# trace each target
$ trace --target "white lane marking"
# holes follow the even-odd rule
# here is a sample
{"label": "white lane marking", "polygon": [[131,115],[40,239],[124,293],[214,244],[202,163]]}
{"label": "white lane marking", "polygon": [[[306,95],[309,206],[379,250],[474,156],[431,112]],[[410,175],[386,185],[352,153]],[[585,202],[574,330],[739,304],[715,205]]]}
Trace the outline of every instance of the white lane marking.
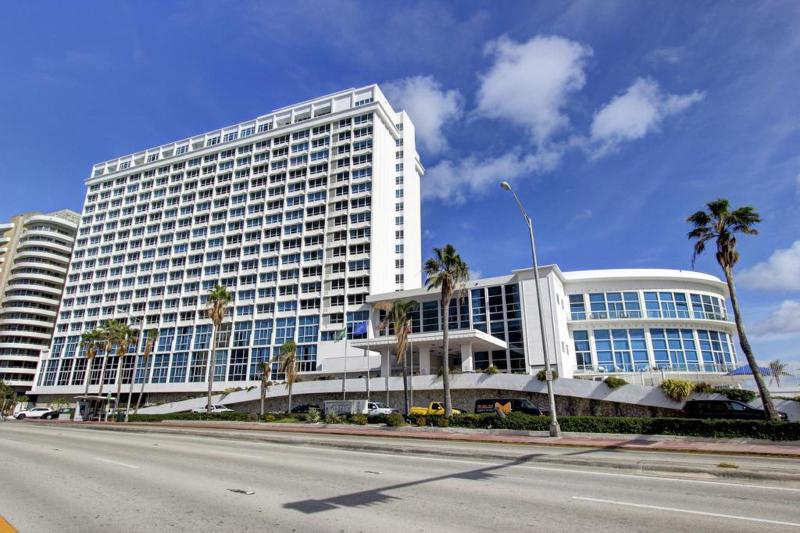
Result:
{"label": "white lane marking", "polygon": [[679,512],[689,514],[720,518],[724,518],[771,524],[786,526],[800,527],[800,523],[796,523],[781,521],[734,515],[730,515],[685,509],[634,503],[587,497],[573,496],[572,499],[582,501],[631,507],[672,512]]}
{"label": "white lane marking", "polygon": [[107,459],[96,457],[95,459],[102,462],[133,469],[137,469],[140,467],[139,466],[123,463]]}
{"label": "white lane marking", "polygon": [[[641,474],[629,474],[582,470],[570,468],[561,468],[538,466],[523,464],[509,465],[509,468],[518,468],[563,473],[570,473],[612,477],[630,478],[665,481],[718,485],[740,488],[747,488],[796,492],[800,492],[800,488],[770,486],[740,483],[735,483],[707,480],[700,480],[685,478],[674,478]],[[393,455],[396,458],[410,458],[424,460],[446,462],[453,462],[474,465],[493,465],[501,463],[482,462],[451,458],[407,455]],[[348,450],[341,450],[325,447],[318,447],[319,449],[335,451],[341,453],[354,453]],[[372,455],[385,456],[389,454],[378,452],[359,451],[358,453]]]}

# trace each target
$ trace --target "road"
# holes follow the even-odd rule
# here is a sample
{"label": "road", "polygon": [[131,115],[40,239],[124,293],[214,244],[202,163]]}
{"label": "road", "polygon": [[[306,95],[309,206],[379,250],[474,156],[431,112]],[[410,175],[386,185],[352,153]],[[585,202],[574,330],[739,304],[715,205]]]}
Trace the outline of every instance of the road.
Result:
{"label": "road", "polygon": [[[582,469],[572,466],[525,462],[529,447],[515,447],[521,458],[509,461],[476,460],[356,451],[298,443],[297,435],[287,444],[230,440],[199,436],[152,433],[127,433],[49,426],[32,422],[0,422],[0,515],[21,532],[212,531],[440,531],[705,531],[800,531],[799,484],[758,481],[735,481],[640,475],[623,471]],[[480,449],[485,445],[459,443]],[[425,444],[446,447],[451,443]]]}

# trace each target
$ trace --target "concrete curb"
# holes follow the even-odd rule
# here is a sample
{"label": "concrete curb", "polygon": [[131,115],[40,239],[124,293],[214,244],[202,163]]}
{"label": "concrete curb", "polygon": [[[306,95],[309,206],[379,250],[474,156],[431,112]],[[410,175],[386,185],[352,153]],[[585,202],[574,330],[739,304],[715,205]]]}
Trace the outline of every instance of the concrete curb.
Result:
{"label": "concrete curb", "polygon": [[[172,426],[144,425],[97,425],[60,423],[59,426],[84,428],[101,431],[118,431],[136,433],[159,433],[173,435],[192,435],[227,440],[326,447],[354,451],[461,459],[516,462],[520,464],[563,465],[590,468],[608,468],[643,474],[699,474],[721,479],[732,479],[782,481],[800,482],[800,472],[787,472],[776,469],[760,469],[725,468],[717,466],[675,462],[625,459],[619,460],[608,459],[568,457],[557,455],[510,453],[495,449],[490,452],[466,451],[455,449],[429,449],[404,445],[394,445],[387,442],[346,442],[330,439],[305,440],[300,437],[287,436],[287,432],[280,432],[281,437],[262,430],[241,430],[184,428]],[[515,445],[508,448],[519,452],[522,446]],[[504,444],[494,442],[490,444]]]}

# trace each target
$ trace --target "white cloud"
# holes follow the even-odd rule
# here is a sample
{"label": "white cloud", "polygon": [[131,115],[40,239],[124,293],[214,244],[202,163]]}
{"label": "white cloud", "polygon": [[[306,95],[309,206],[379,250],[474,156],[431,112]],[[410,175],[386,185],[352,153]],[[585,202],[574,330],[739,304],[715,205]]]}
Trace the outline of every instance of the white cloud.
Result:
{"label": "white cloud", "polygon": [[386,83],[382,88],[393,106],[398,110],[405,110],[410,116],[415,125],[417,137],[423,148],[430,154],[439,153],[447,147],[447,142],[442,133],[443,126],[449,121],[456,119],[462,115],[463,97],[457,90],[443,90],[438,82],[431,76],[414,76]]}
{"label": "white cloud", "polygon": [[670,64],[677,64],[683,60],[684,52],[684,47],[662,47],[654,50],[647,55],[647,59],[652,63],[657,63],[664,62]]}
{"label": "white cloud", "polygon": [[593,157],[598,157],[617,150],[622,142],[637,140],[658,129],[665,118],[683,111],[704,98],[704,93],[696,91],[685,95],[679,95],[664,93],[655,80],[638,78],[627,90],[624,94],[616,96],[595,114],[591,127],[590,140]]}
{"label": "white cloud", "polygon": [[789,248],[775,250],[768,259],[738,273],[736,278],[743,287],[773,290],[800,290],[800,240],[793,243]]}
{"label": "white cloud", "polygon": [[448,204],[463,204],[469,196],[481,195],[493,187],[499,187],[500,181],[517,178],[533,172],[551,170],[560,160],[561,153],[544,151],[533,155],[525,155],[521,152],[510,152],[497,157],[481,159],[471,156],[457,161],[443,160],[428,170],[423,180],[422,199],[436,199]]}
{"label": "white cloud", "polygon": [[754,335],[761,339],[773,339],[791,337],[800,335],[800,301],[791,300],[787,300],[782,302],[781,306],[765,319],[754,324],[753,331]]}
{"label": "white cloud", "polygon": [[529,130],[535,142],[540,145],[547,143],[553,135],[569,126],[569,118],[563,111],[569,95],[581,90],[585,83],[585,62],[592,54],[591,48],[574,41],[554,36],[538,36],[524,43],[518,43],[505,37],[488,43],[486,50],[493,57],[494,61],[488,72],[482,76],[477,96],[477,113],[484,117],[505,119],[525,127]]}

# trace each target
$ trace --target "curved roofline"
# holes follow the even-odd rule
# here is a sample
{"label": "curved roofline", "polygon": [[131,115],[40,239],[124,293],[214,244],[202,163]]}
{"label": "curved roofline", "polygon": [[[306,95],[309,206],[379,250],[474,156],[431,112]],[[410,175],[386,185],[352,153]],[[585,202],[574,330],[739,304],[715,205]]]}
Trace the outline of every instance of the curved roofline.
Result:
{"label": "curved roofline", "polygon": [[592,270],[572,271],[562,272],[566,281],[618,280],[623,279],[628,279],[635,280],[639,279],[656,280],[677,280],[703,282],[717,285],[726,286],[726,283],[716,276],[709,274],[690,270],[668,269],[612,269]]}

